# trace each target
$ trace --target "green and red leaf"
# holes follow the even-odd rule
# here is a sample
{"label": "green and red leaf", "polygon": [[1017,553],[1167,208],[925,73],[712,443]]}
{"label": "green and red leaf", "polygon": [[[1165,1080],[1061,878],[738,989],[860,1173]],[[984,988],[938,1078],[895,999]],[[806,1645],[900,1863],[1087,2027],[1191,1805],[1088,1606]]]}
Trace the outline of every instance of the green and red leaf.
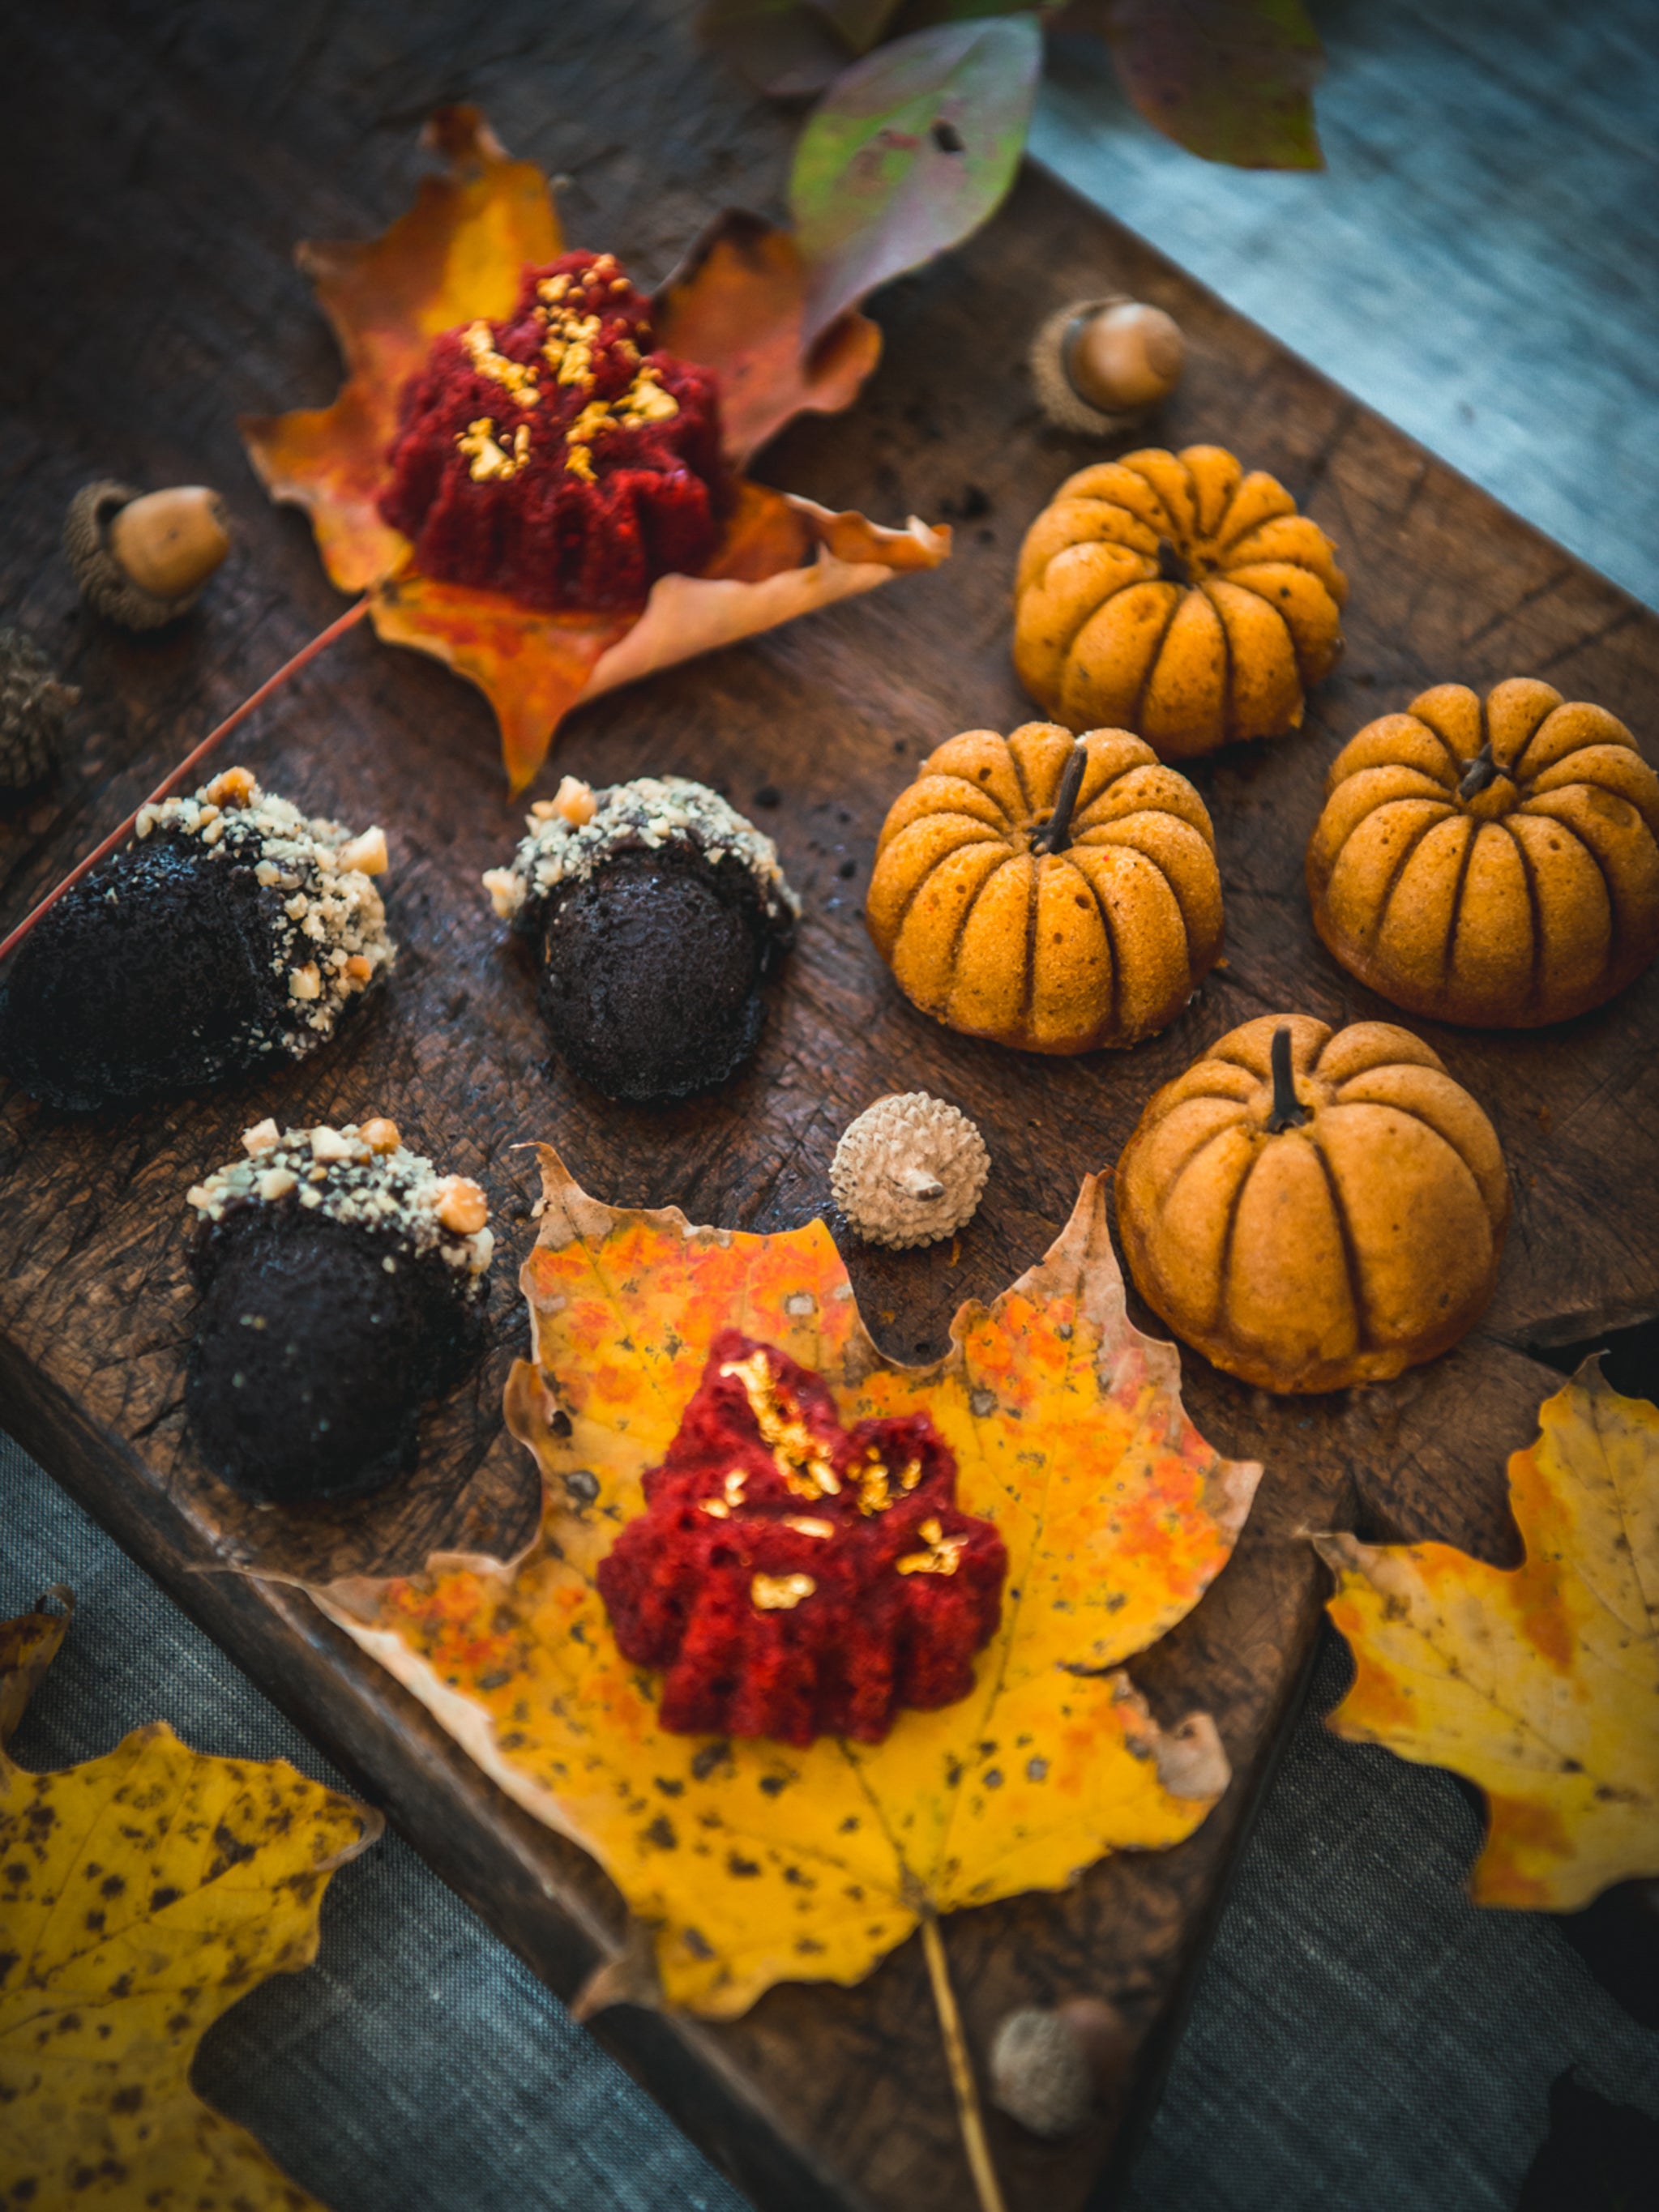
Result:
{"label": "green and red leaf", "polygon": [[1164,135],[1205,159],[1248,168],[1319,168],[1324,166],[1315,125],[1311,92],[1323,64],[1321,43],[1300,0],[1108,0],[1103,27],[1121,82],[1139,114]]}
{"label": "green and red leaf", "polygon": [[963,240],[994,213],[1013,182],[1029,126],[1042,56],[1042,36],[1034,18],[1021,15],[939,26],[895,40],[845,72],[811,118],[798,146],[789,191],[796,237],[810,270],[805,330],[811,339],[876,287]]}

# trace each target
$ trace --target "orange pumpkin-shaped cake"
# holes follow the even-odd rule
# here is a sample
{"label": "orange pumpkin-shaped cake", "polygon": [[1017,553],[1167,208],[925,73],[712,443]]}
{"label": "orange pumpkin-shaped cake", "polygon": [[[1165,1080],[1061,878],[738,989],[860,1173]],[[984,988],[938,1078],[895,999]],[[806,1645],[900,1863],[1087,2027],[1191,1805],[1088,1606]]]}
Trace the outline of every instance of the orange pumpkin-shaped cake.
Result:
{"label": "orange pumpkin-shaped cake", "polygon": [[1249,472],[1223,448],[1195,446],[1177,455],[1152,448],[1085,469],[1067,480],[1026,535],[1017,573],[1014,658],[1020,680],[1047,711],[1074,730],[1110,724],[1137,730],[1166,761],[1205,754],[1231,740],[1278,736],[1301,724],[1304,690],[1327,676],[1342,647],[1339,617],[1348,590],[1330,540],[1270,474]]}
{"label": "orange pumpkin-shaped cake", "polygon": [[1659,782],[1624,725],[1599,706],[1570,702],[1541,681],[1517,678],[1498,684],[1483,702],[1465,685],[1440,684],[1358,732],[1328,771],[1327,802],[1307,851],[1307,878],[1316,929],[1348,970],[1393,1002],[1418,1014],[1468,1025],[1527,1027],[1563,1020],[1602,1002],[1647,966],[1659,947]]}
{"label": "orange pumpkin-shaped cake", "polygon": [[1385,1379],[1444,1351],[1469,1328],[1491,1298],[1509,1215],[1509,1184],[1496,1136],[1485,1114],[1424,1043],[1395,1025],[1361,1022],[1336,1033],[1307,1017],[1264,1017],[1232,1031],[1151,1100],[1118,1164],[1115,1182],[1120,1231],[1130,1272],[1143,1297],[1179,1336],[1243,1381],[1280,1393],[1322,1391]]}
{"label": "orange pumpkin-shaped cake", "polygon": [[890,810],[879,840],[866,910],[872,939],[915,1006],[952,1028],[1025,1049],[1059,1054],[1131,1044],[1161,1030],[1181,1011],[1219,953],[1223,907],[1210,818],[1196,791],[1139,739],[1121,730],[1096,730],[1077,738],[1052,724],[1029,723],[1006,738],[990,731],[967,732],[937,748]]}

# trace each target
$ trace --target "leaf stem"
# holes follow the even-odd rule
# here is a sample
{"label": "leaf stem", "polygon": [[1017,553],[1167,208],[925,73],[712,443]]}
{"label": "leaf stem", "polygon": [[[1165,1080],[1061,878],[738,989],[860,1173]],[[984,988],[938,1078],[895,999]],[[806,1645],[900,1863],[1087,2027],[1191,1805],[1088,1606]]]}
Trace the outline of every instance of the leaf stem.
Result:
{"label": "leaf stem", "polygon": [[938,1917],[931,1905],[923,1905],[920,1917],[923,1946],[954,2092],[962,2136],[981,2212],[1007,2212],[988,2142],[971,2059],[949,1973],[945,1951]]}
{"label": "leaf stem", "polygon": [[372,597],[366,594],[297,652],[192,749],[148,798],[41,899],[0,944],[0,960],[3,960],[25,938],[48,910],[129,836],[143,809],[159,804],[227,737],[284,684],[369,612]]}

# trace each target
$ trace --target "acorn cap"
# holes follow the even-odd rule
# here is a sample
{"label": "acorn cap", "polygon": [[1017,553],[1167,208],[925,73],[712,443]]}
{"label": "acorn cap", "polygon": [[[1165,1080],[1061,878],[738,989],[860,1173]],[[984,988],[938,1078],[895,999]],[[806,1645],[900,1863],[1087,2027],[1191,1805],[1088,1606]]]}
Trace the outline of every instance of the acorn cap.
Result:
{"label": "acorn cap", "polygon": [[838,1143],[830,1176],[835,1201],[857,1234],[867,1242],[900,1249],[936,1243],[963,1227],[975,1213],[988,1172],[989,1155],[976,1127],[957,1109],[924,1092],[882,1097],[849,1124]]}
{"label": "acorn cap", "polygon": [[1078,435],[1108,435],[1134,425],[1175,388],[1184,368],[1185,343],[1178,325],[1164,310],[1120,295],[1071,302],[1044,320],[1032,344],[1029,364],[1041,404],[1055,426]]}
{"label": "acorn cap", "polygon": [[1054,2008],[1020,2008],[1005,2015],[995,2032],[988,2055],[991,2102],[1037,2136],[1055,2141],[1077,2132],[1115,2098],[1130,2049],[1125,2025],[1116,2008],[1101,1998],[1083,1996],[1068,1998]]}
{"label": "acorn cap", "polygon": [[67,710],[79,701],[79,689],[59,683],[46,657],[33,640],[21,629],[0,628],[0,790],[19,792],[40,780],[47,771],[62,736]]}
{"label": "acorn cap", "polygon": [[131,631],[145,631],[161,627],[189,611],[230,549],[223,506],[217,494],[204,486],[179,486],[145,495],[112,479],[85,486],[70,502],[64,529],[64,549],[83,598],[95,611]]}

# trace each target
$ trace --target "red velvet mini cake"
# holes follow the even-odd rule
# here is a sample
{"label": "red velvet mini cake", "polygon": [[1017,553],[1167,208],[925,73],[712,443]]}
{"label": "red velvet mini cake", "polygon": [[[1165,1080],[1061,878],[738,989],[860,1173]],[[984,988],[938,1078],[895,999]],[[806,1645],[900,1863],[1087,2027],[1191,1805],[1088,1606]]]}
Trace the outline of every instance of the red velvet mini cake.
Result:
{"label": "red velvet mini cake", "polygon": [[933,1711],[963,1697],[973,1685],[972,1659],[997,1626],[1007,1554],[995,1527],[955,1505],[956,1462],[926,1414],[841,1425],[825,1384],[781,1352],[728,1330],[720,1334],[664,1464],[643,1478],[647,1511],[628,1525],[598,1569],[597,1583],[624,1657],[665,1673],[660,1722],[675,1732],[774,1737],[803,1747],[821,1733],[881,1741],[902,1705]]}
{"label": "red velvet mini cake", "polygon": [[440,336],[402,396],[398,433],[388,454],[394,480],[379,501],[382,518],[413,541],[417,569],[436,579],[504,592],[530,606],[552,611],[626,607],[641,603],[659,574],[698,572],[714,551],[732,480],[721,458],[718,392],[713,372],[650,349],[650,305],[622,273],[613,256],[576,252],[525,273],[519,305],[507,322],[477,321]]}

